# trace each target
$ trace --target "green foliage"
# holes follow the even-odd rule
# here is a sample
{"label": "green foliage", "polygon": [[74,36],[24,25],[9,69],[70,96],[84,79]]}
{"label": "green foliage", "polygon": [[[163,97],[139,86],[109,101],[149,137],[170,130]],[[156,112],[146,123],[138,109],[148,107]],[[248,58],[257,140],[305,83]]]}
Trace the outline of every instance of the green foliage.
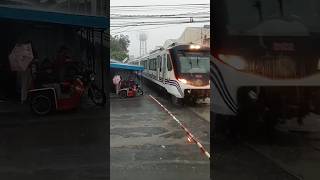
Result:
{"label": "green foliage", "polygon": [[118,60],[122,60],[129,56],[128,53],[128,47],[130,43],[129,37],[124,35],[119,35],[121,36],[115,35],[117,36],[111,36],[110,39],[110,48],[111,58],[114,59]]}
{"label": "green foliage", "polygon": [[122,60],[128,57],[128,54],[126,52],[120,51],[111,51],[111,58],[117,60]]}

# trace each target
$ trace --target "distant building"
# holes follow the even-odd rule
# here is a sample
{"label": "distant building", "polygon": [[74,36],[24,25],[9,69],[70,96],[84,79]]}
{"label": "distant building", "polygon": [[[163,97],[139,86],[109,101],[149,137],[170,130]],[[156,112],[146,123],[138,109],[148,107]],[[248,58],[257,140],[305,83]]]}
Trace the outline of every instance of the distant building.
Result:
{"label": "distant building", "polygon": [[[165,49],[172,45],[173,43],[182,44],[192,44],[190,43],[197,44],[201,44],[199,45],[210,47],[210,25],[205,25],[202,27],[187,27],[179,38],[175,39],[168,39],[164,42],[163,46],[157,46],[152,50],[149,51],[149,53],[152,53],[161,49],[161,48],[165,48]],[[131,61],[131,58],[128,62],[130,63],[133,59]]]}
{"label": "distant building", "polygon": [[182,34],[176,41],[180,43],[191,43],[200,44],[206,46],[210,46],[210,26],[208,25],[203,26],[205,27],[187,27]]}

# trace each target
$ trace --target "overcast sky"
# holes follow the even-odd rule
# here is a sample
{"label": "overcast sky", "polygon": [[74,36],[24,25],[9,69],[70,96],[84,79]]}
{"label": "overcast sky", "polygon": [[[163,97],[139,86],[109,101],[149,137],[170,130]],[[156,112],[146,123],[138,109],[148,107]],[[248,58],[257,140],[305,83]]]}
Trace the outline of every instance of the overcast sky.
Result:
{"label": "overcast sky", "polygon": [[[147,51],[154,49],[156,45],[157,46],[163,45],[164,41],[168,39],[174,39],[178,38],[182,33],[186,27],[202,27],[203,25],[210,24],[208,23],[194,23],[173,25],[153,26],[126,27],[121,28],[117,27],[111,28],[111,34],[114,35],[116,34],[119,35],[121,34],[128,35],[131,42],[129,49],[129,54],[135,56],[135,57],[139,56],[140,49],[139,40],[139,35],[142,31],[147,34]],[[113,6],[121,6],[152,5],[165,5],[188,4],[210,3],[210,0],[196,0],[198,1],[190,0],[160,0],[162,1],[156,0],[111,0],[110,5]],[[163,9],[159,10],[150,8],[146,9],[143,11],[133,11],[129,9],[128,11],[121,11],[117,9],[111,7],[111,14],[127,14],[131,15],[144,14],[173,14],[186,13],[186,11],[170,9]],[[193,9],[187,10],[187,12],[200,12],[205,10],[209,10],[209,6],[208,9]],[[121,23],[124,21],[115,20],[111,19],[111,26],[117,24]],[[148,19],[144,21],[152,21],[152,19]],[[176,19],[173,20],[176,21]]]}

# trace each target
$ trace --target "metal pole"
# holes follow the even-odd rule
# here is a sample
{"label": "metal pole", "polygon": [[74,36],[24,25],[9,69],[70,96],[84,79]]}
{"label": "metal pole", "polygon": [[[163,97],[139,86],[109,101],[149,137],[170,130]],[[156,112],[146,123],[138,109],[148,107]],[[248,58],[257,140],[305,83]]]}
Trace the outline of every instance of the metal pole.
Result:
{"label": "metal pole", "polygon": [[90,54],[89,48],[90,50],[89,38],[89,34],[88,29],[85,30],[86,34],[86,50],[87,60],[88,66],[92,67],[91,66],[90,57],[91,59],[89,52]]}
{"label": "metal pole", "polygon": [[104,53],[103,38],[103,31],[101,31],[100,34],[100,49],[101,65],[101,86],[103,90],[104,94],[105,92],[104,78],[105,72],[105,64]]}
{"label": "metal pole", "polygon": [[92,59],[92,67],[95,73],[96,73],[95,57],[95,44],[94,35],[94,31],[95,30],[91,29],[91,45]]}

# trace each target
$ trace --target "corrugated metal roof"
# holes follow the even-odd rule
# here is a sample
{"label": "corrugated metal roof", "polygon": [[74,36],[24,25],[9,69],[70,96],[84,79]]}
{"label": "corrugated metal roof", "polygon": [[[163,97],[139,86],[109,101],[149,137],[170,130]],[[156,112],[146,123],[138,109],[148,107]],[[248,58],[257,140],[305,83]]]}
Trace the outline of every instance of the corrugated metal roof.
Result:
{"label": "corrugated metal roof", "polygon": [[110,61],[110,68],[117,69],[123,69],[135,71],[143,71],[144,69],[144,67],[142,66],[140,66],[128,64],[117,62],[119,63],[114,62],[113,63],[111,59]]}

